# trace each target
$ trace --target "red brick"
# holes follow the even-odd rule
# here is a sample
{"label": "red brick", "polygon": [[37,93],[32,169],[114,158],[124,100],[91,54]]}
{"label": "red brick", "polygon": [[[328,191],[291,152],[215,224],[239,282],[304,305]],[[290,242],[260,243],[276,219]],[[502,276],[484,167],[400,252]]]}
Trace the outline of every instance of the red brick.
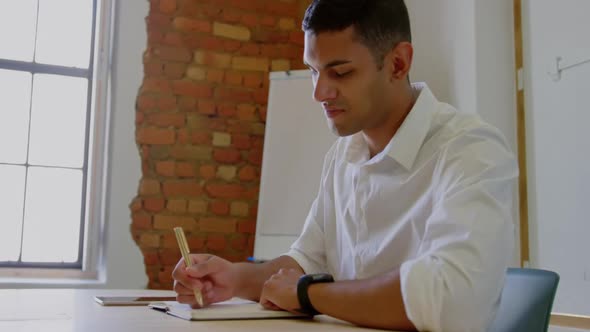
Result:
{"label": "red brick", "polygon": [[237,184],[210,184],[206,186],[206,191],[210,197],[217,198],[237,199],[242,198],[246,198],[249,196],[248,189],[241,185]]}
{"label": "red brick", "polygon": [[156,215],[154,217],[154,229],[167,230],[171,230],[175,227],[182,227],[186,231],[193,230],[197,225],[195,219],[190,217],[180,216]]}
{"label": "red brick", "polygon": [[145,210],[151,212],[159,212],[163,210],[165,206],[165,199],[160,197],[156,198],[149,197],[144,199],[143,202]]}
{"label": "red brick", "polygon": [[176,248],[164,249],[162,249],[158,250],[158,254],[161,264],[166,264],[168,265],[173,264],[177,264],[181,257],[181,255],[180,251],[177,246]]}
{"label": "red brick", "polygon": [[244,86],[250,88],[258,88],[262,87],[263,83],[263,79],[261,74],[257,73],[246,73],[248,74],[244,74]]}
{"label": "red brick", "polygon": [[245,250],[247,247],[247,238],[244,236],[236,236],[238,237],[234,237],[231,241],[231,247],[236,250],[241,251]]}
{"label": "red brick", "polygon": [[183,63],[165,63],[163,68],[163,72],[164,76],[170,79],[179,79],[183,78],[186,71],[187,65]]}
{"label": "red brick", "polygon": [[141,213],[134,213],[132,216],[132,227],[135,229],[151,229],[152,227],[152,218],[149,214]]}
{"label": "red brick", "polygon": [[157,251],[153,250],[145,250],[143,251],[144,259],[144,264],[147,265],[156,265],[160,263],[159,257]]}
{"label": "red brick", "polygon": [[263,152],[261,149],[252,149],[249,153],[248,157],[248,161],[253,164],[259,166],[261,166],[262,162],[262,158]]}
{"label": "red brick", "polygon": [[219,87],[215,89],[216,96],[218,99],[239,102],[252,102],[253,96],[251,92],[247,90],[241,89],[234,89],[222,87]]}
{"label": "red brick", "polygon": [[275,58],[280,56],[280,50],[276,45],[268,44],[264,44],[266,45],[261,45],[260,49],[261,47],[260,53],[261,55],[266,57]]}
{"label": "red brick", "polygon": [[217,83],[222,83],[224,78],[224,74],[223,70],[215,69],[209,69],[207,72],[207,76],[206,78],[208,82]]}
{"label": "red brick", "polygon": [[228,40],[224,41],[224,50],[228,52],[232,53],[240,49],[240,48],[242,44],[240,41],[232,40]]}
{"label": "red brick", "polygon": [[[169,232],[164,234],[163,234],[161,242],[161,248],[168,249],[178,249],[178,245],[175,234],[173,232]],[[187,242],[188,240],[188,235],[187,237]]]}
{"label": "red brick", "polygon": [[212,213],[219,216],[225,216],[229,214],[230,208],[229,204],[227,202],[223,201],[214,201],[210,203],[209,208]]}
{"label": "red brick", "polygon": [[201,218],[198,223],[199,230],[200,232],[223,233],[234,233],[236,230],[236,220],[231,219],[211,218]]}
{"label": "red brick", "polygon": [[163,37],[162,41],[162,44],[170,46],[179,47],[186,47],[182,34],[175,32],[166,32]]}
{"label": "red brick", "polygon": [[193,197],[198,196],[202,194],[202,190],[200,185],[194,181],[167,181],[163,183],[163,191],[166,196],[171,197],[176,197],[180,196],[185,197]]}
{"label": "red brick", "polygon": [[160,0],[159,7],[159,8],[162,13],[169,14],[175,12],[176,8],[176,0]]}
{"label": "red brick", "polygon": [[147,127],[137,129],[137,142],[141,144],[163,145],[167,145],[174,144],[175,140],[175,131],[168,129],[163,129]]}
{"label": "red brick", "polygon": [[148,27],[147,30],[147,36],[148,45],[152,45],[161,43],[164,39],[164,35],[162,31],[158,30],[158,28],[156,27]]}
{"label": "red brick", "polygon": [[250,123],[244,122],[238,122],[233,124],[228,128],[228,132],[234,135],[237,134],[247,134],[251,133],[251,127]]}
{"label": "red brick", "polygon": [[219,115],[223,117],[228,118],[234,117],[237,111],[234,104],[232,103],[224,103],[220,105],[218,105],[218,111]]}
{"label": "red brick", "polygon": [[139,242],[139,246],[143,248],[158,248],[160,245],[160,236],[157,234],[149,233],[145,232],[140,235]]}
{"label": "red brick", "polygon": [[153,93],[169,93],[172,91],[171,88],[170,83],[168,80],[156,78],[144,78],[143,83],[141,88],[141,92],[144,93],[148,92]]}
{"label": "red brick", "polygon": [[140,181],[139,189],[139,193],[142,195],[150,195],[159,194],[160,192],[160,183],[158,180],[152,179],[147,179],[145,178]]}
{"label": "red brick", "polygon": [[206,246],[208,249],[215,250],[221,250],[225,249],[227,245],[227,241],[224,235],[212,234],[207,236]]}
{"label": "red brick", "polygon": [[178,199],[169,199],[167,203],[167,209],[172,212],[178,213],[182,213],[186,212],[187,208],[187,202],[186,200]]}
{"label": "red brick", "polygon": [[266,122],[267,118],[267,107],[259,107],[259,112],[260,118],[262,122]]}
{"label": "red brick", "polygon": [[212,141],[211,135],[210,133],[202,132],[193,132],[191,135],[191,143],[201,145],[210,145]]}
{"label": "red brick", "polygon": [[234,149],[215,149],[213,155],[213,159],[218,162],[223,163],[233,164],[238,163],[241,159],[241,154],[238,150]]}
{"label": "red brick", "polygon": [[172,95],[161,95],[157,100],[157,106],[160,111],[175,111],[177,108],[177,100],[176,96]]}
{"label": "red brick", "polygon": [[257,121],[258,119],[256,111],[256,107],[250,104],[241,104],[237,106],[237,118],[242,121]]}
{"label": "red brick", "polygon": [[239,170],[238,175],[239,179],[242,181],[252,181],[258,178],[258,176],[257,172],[255,168],[251,166],[244,166]]}
{"label": "red brick", "polygon": [[208,98],[213,95],[213,91],[211,87],[207,85],[194,83],[189,81],[177,80],[172,82],[172,89],[174,93],[184,96],[188,96],[198,98]]}
{"label": "red brick", "polygon": [[189,129],[184,128],[177,130],[177,142],[180,144],[186,144],[190,143],[190,134],[188,130]]}
{"label": "red brick", "polygon": [[225,76],[225,83],[226,83],[230,85],[241,86],[242,84],[243,76],[239,72],[231,71],[226,71]]}
{"label": "red brick", "polygon": [[252,28],[253,27],[257,27],[259,24],[259,16],[255,14],[251,13],[253,14],[247,13],[249,14],[244,14],[241,19],[241,22],[244,26]]}
{"label": "red brick", "polygon": [[211,36],[207,36],[207,37],[202,38],[199,42],[198,48],[208,50],[220,51],[224,50],[224,42],[222,39],[215,37]]}
{"label": "red brick", "polygon": [[135,197],[130,204],[129,207],[132,212],[137,212],[141,210],[142,208],[142,201],[139,197]]}
{"label": "red brick", "polygon": [[212,30],[211,22],[204,20],[193,19],[184,17],[176,17],[173,22],[174,27],[178,30],[182,31],[191,32],[201,32],[210,33]]}
{"label": "red brick", "polygon": [[243,55],[252,56],[256,56],[260,55],[260,47],[258,44],[254,43],[243,43],[239,50],[238,49],[238,54]]}
{"label": "red brick", "polygon": [[221,118],[210,118],[212,119],[208,119],[207,128],[211,130],[212,131],[225,132],[227,127],[227,125],[225,119]]}
{"label": "red brick", "polygon": [[158,278],[161,284],[172,284],[173,281],[172,276],[173,267],[167,267],[163,269],[158,273]]}
{"label": "red brick", "polygon": [[235,134],[233,135],[232,136],[232,146],[237,149],[242,150],[246,150],[250,149],[252,145],[251,142],[250,136],[245,134]]}
{"label": "red brick", "polygon": [[184,126],[186,122],[184,113],[153,113],[148,115],[148,123],[160,127],[168,127],[173,126],[178,128]]}
{"label": "red brick", "polygon": [[196,110],[197,101],[195,98],[187,97],[180,97],[178,100],[178,108],[180,111],[187,112],[191,112]]}
{"label": "red brick", "polygon": [[267,11],[278,16],[285,16],[290,17],[297,18],[299,14],[298,2],[288,3],[290,2],[274,1],[266,2],[266,6],[263,8]]}
{"label": "red brick", "polygon": [[206,115],[211,115],[216,114],[216,105],[213,101],[209,100],[199,100],[198,103],[197,109],[199,113]]}
{"label": "red brick", "polygon": [[172,177],[175,175],[174,168],[175,170],[175,162],[173,161],[160,161],[156,162],[156,173],[163,176]]}
{"label": "red brick", "polygon": [[187,240],[189,247],[192,252],[203,249],[205,246],[205,239],[201,236],[195,236],[187,235]]}
{"label": "red brick", "polygon": [[143,112],[150,111],[156,108],[157,103],[155,98],[153,96],[147,95],[140,95],[137,99],[137,106],[138,110],[143,111]]}
{"label": "red brick", "polygon": [[260,104],[267,104],[268,100],[268,89],[267,89],[261,88],[263,89],[258,89],[252,93],[252,97],[255,103]]}
{"label": "red brick", "polygon": [[228,23],[236,23],[240,21],[241,15],[238,11],[232,10],[224,10],[221,16],[222,20]]}
{"label": "red brick", "polygon": [[216,175],[216,167],[213,165],[204,165],[200,167],[199,172],[200,176],[205,179],[211,179],[215,177]]}
{"label": "red brick", "polygon": [[193,163],[185,162],[178,162],[176,165],[175,174],[180,177],[195,177],[196,175],[195,165]]}
{"label": "red brick", "polygon": [[192,59],[192,53],[189,49],[165,46],[162,46],[154,48],[153,53],[160,59],[170,61],[175,61],[185,63],[189,63]]}
{"label": "red brick", "polygon": [[161,14],[154,11],[150,11],[150,12],[146,18],[146,24],[151,28],[159,28],[160,30],[164,30],[170,26],[172,21],[172,17],[168,15]]}
{"label": "red brick", "polygon": [[161,76],[164,72],[162,63],[158,61],[152,61],[144,63],[144,74],[147,76],[153,77],[157,77]]}
{"label": "red brick", "polygon": [[250,221],[239,221],[237,226],[239,234],[240,233],[255,234],[256,230],[256,225],[255,221],[254,221],[248,220]]}
{"label": "red brick", "polygon": [[260,21],[261,25],[269,27],[275,27],[278,21],[276,17],[266,15],[265,17],[264,15]]}
{"label": "red brick", "polygon": [[293,31],[289,33],[289,42],[299,46],[304,46],[304,32],[302,31]]}

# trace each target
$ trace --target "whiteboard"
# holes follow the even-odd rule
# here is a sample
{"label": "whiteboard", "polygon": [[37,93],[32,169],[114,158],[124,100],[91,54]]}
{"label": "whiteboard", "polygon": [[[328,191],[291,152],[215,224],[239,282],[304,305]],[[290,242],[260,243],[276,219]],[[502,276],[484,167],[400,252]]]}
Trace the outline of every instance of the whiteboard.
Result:
{"label": "whiteboard", "polygon": [[324,156],[337,138],[329,128],[323,111],[319,103],[312,99],[313,90],[310,71],[306,70],[270,73],[270,84],[266,128],[264,144],[254,256],[261,259],[272,259],[287,251],[301,231],[310,207],[318,191]]}

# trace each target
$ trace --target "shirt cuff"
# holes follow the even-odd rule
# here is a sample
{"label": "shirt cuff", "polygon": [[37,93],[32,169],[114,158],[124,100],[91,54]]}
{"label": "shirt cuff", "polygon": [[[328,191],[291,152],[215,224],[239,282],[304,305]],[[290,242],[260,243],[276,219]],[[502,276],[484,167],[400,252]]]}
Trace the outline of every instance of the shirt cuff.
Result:
{"label": "shirt cuff", "polygon": [[431,293],[432,289],[425,284],[426,281],[420,276],[429,275],[430,273],[419,260],[405,261],[400,268],[400,272],[401,292],[407,317],[414,325],[418,331],[437,331],[437,325],[432,322],[428,323],[428,320],[432,320],[432,315],[429,311],[432,307],[424,304],[433,302],[437,298]]}
{"label": "shirt cuff", "polygon": [[320,266],[308,258],[304,253],[297,249],[291,248],[289,252],[284,255],[288,256],[295,260],[304,271],[305,274],[309,274],[320,273],[324,272]]}

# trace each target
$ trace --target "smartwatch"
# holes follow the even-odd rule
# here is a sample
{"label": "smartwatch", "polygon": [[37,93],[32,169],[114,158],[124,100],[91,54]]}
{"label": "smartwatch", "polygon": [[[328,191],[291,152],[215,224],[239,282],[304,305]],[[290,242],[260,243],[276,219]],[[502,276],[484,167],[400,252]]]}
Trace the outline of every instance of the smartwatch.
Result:
{"label": "smartwatch", "polygon": [[308,294],[308,289],[311,284],[320,283],[333,282],[334,280],[331,274],[321,273],[319,274],[307,274],[300,277],[297,284],[297,294],[300,306],[299,311],[310,316],[321,314],[313,306],[310,301]]}

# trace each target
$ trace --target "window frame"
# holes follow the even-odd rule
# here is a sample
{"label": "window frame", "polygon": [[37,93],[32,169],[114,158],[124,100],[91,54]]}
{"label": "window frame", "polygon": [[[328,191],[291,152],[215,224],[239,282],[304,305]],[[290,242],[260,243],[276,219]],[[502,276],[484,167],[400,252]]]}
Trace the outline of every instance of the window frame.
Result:
{"label": "window frame", "polygon": [[115,0],[92,0],[94,14],[92,19],[91,38],[91,51],[88,69],[75,68],[9,60],[0,60],[0,68],[25,71],[35,74],[54,74],[88,78],[85,155],[83,168],[84,174],[82,185],[83,195],[81,204],[79,254],[77,263],[42,263],[4,262],[0,264],[0,282],[12,284],[49,284],[58,283],[63,284],[65,279],[72,283],[105,282],[104,246],[106,234],[105,220],[106,216],[106,197],[107,189],[111,94],[111,72],[115,9]]}

